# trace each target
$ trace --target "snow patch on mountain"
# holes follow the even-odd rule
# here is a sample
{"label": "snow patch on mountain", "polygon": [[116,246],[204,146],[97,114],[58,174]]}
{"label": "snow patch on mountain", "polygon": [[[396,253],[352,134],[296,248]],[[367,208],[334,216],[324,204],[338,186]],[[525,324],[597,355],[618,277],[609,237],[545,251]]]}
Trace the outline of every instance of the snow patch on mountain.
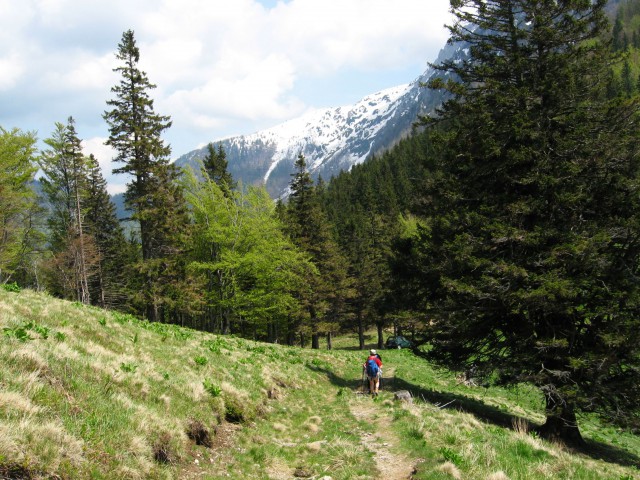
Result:
{"label": "snow patch on mountain", "polygon": [[[422,87],[436,75],[442,74],[430,66],[421,76],[410,83],[394,87],[369,95],[353,105],[313,110],[297,118],[256,133],[217,140],[212,143],[222,145],[227,155],[229,170],[233,177],[245,184],[263,184],[274,198],[286,196],[296,160],[299,154],[304,154],[310,174],[315,178],[321,176],[326,180],[390,148],[402,138],[410,133],[419,115],[431,115],[443,100],[443,93]],[[448,59],[456,61],[468,57],[468,45],[446,44],[434,63],[438,64]],[[176,161],[179,166],[193,165],[197,160],[205,158],[207,151],[205,147],[185,154]]]}
{"label": "snow patch on mountain", "polygon": [[[314,110],[298,118],[283,123],[274,127],[242,138],[246,142],[254,142],[260,140],[266,143],[273,143],[277,146],[270,165],[263,178],[263,183],[267,183],[271,174],[281,161],[301,153],[306,145],[317,145],[322,147],[313,158],[307,158],[308,169],[315,171],[324,161],[344,149],[347,145],[356,125],[361,126],[360,137],[367,139],[373,139],[386,122],[378,120],[382,118],[387,118],[397,105],[396,101],[406,93],[409,88],[409,84],[391,88],[368,96],[354,105]],[[353,156],[350,163],[362,163],[371,152],[371,146],[363,155]],[[353,127],[345,129],[344,125],[350,125]]]}

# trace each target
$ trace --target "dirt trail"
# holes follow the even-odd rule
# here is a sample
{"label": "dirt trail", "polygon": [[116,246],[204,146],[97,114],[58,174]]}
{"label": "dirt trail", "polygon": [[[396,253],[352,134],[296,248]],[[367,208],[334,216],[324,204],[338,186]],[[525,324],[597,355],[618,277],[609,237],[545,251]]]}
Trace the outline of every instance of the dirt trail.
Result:
{"label": "dirt trail", "polygon": [[[351,413],[358,419],[366,422],[374,426],[374,433],[363,432],[360,442],[368,449],[375,453],[374,457],[379,474],[378,478],[386,480],[405,480],[410,479],[417,461],[401,454],[394,453],[395,448],[399,445],[399,438],[394,430],[389,412],[376,403],[367,395],[358,395],[350,404]],[[393,379],[393,371],[385,372],[385,377]],[[387,385],[393,384],[391,380]]]}

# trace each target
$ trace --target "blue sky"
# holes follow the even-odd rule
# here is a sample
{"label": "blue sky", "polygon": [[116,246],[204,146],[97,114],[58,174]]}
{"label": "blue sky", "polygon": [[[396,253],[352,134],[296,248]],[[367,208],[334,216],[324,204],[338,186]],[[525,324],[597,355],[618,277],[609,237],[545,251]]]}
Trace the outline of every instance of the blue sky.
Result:
{"label": "blue sky", "polygon": [[108,132],[102,117],[111,89],[120,79],[112,70],[117,65],[115,53],[123,31],[133,28],[141,53],[140,66],[158,88],[152,92],[157,113],[171,116],[174,124],[165,136],[176,157],[217,139],[239,134],[249,134],[303,114],[310,109],[349,104],[379,90],[412,81],[427,68],[427,63],[435,59],[447,36],[443,25],[451,21],[446,0],[0,0],[0,126],[7,129],[16,127],[26,131],[36,131],[40,140],[49,136],[57,123],[73,116],[87,153],[94,153],[102,165],[113,192],[122,191],[127,178],[110,176],[112,153],[103,144]]}

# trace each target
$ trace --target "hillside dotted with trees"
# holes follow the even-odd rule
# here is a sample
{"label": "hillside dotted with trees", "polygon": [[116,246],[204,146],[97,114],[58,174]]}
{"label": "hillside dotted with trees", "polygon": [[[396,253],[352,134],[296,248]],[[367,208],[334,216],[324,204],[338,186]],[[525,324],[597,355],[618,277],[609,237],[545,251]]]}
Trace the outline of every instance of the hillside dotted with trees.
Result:
{"label": "hillside dotted with trees", "polygon": [[[450,42],[468,51],[465,59],[434,65],[439,74],[425,87],[443,92],[445,100],[431,117],[418,119],[413,133],[390,150],[330,179],[313,182],[301,153],[291,174],[288,199],[274,203],[263,186],[248,186],[230,175],[223,145],[209,144],[206,157],[197,167],[181,171],[170,161],[171,150],[161,137],[173,121],[154,110],[153,83],[139,67],[140,53],[133,30],[125,31],[115,53],[120,81],[112,87],[103,118],[110,130],[107,142],[116,152],[117,172],[128,177],[125,200],[130,216],[119,222],[96,158],[83,154],[73,117],[57,124],[39,152],[34,133],[0,127],[0,283],[8,288],[42,290],[60,298],[137,316],[149,321],[291,346],[332,349],[337,335],[354,334],[354,348],[367,349],[367,332],[375,328],[377,348],[383,348],[386,334],[405,334],[412,340],[415,355],[488,386],[533,386],[544,401],[545,421],[535,430],[540,437],[580,448],[586,445],[578,424],[582,414],[596,415],[609,424],[637,431],[640,426],[640,159],[638,150],[640,103],[640,3],[595,1],[451,0]],[[39,170],[39,190],[31,188]]]}

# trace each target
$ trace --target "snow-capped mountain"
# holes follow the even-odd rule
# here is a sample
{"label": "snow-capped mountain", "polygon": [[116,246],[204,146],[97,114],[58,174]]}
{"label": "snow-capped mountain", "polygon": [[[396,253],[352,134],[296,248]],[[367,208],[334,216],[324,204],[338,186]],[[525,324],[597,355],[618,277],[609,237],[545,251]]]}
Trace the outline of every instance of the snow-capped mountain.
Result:
{"label": "snow-capped mountain", "polygon": [[[353,105],[312,111],[300,117],[254,134],[211,141],[216,145],[221,142],[226,152],[230,173],[245,184],[264,184],[273,198],[286,195],[296,159],[300,152],[304,155],[310,172],[314,178],[321,176],[326,180],[344,170],[364,161],[372,155],[381,153],[409,133],[419,114],[426,114],[433,110],[442,100],[441,94],[421,86],[436,72],[431,68],[412,83],[392,88],[370,95]],[[184,154],[176,161],[177,165],[184,166],[204,157],[207,147]],[[435,63],[465,53],[459,47],[447,46],[441,52]]]}

